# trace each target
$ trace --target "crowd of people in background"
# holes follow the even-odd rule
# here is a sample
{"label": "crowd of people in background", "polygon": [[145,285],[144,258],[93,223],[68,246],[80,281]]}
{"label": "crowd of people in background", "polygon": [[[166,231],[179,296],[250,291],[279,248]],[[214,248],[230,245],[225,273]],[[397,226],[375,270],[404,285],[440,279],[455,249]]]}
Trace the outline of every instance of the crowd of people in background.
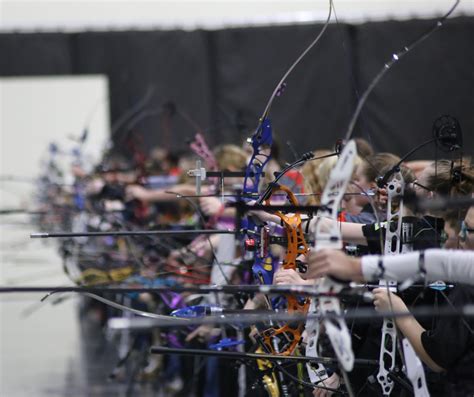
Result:
{"label": "crowd of people in background", "polygon": [[[321,277],[328,275],[360,283],[363,290],[373,292],[374,300],[369,303],[362,299],[342,300],[345,308],[364,308],[375,312],[394,308],[399,311],[409,311],[419,306],[432,306],[434,315],[428,318],[404,317],[396,320],[397,331],[409,339],[425,367],[428,386],[432,396],[472,395],[474,391],[474,321],[470,318],[441,318],[436,315],[439,308],[447,306],[457,307],[474,302],[474,287],[446,282],[442,288],[433,288],[428,285],[413,285],[395,294],[366,280],[361,269],[364,259],[383,254],[380,242],[387,227],[387,190],[377,182],[401,160],[397,154],[375,151],[366,140],[356,139],[358,153],[353,175],[338,215],[338,222],[344,243],[344,251],[325,250],[314,252],[305,259],[307,271],[277,268],[272,279],[275,285],[315,285]],[[198,156],[190,151],[181,153],[155,147],[146,154],[108,154],[92,172],[87,172],[79,160],[73,164],[74,184],[68,185],[59,184],[52,162],[43,175],[37,220],[43,230],[91,231],[237,229],[242,227],[243,215],[228,203],[239,201],[245,177],[207,178],[196,192],[196,179],[187,172],[195,169]],[[81,286],[99,286],[122,285],[132,286],[232,284],[254,284],[250,261],[246,255],[244,241],[232,234],[190,235],[176,236],[112,236],[96,238],[76,237],[61,240],[59,247],[65,270],[73,282]],[[111,376],[117,380],[145,384],[169,396],[237,396],[242,385],[241,362],[225,361],[211,357],[162,356],[149,354],[149,346],[158,345],[186,348],[208,348],[230,338],[251,349],[260,331],[254,327],[225,329],[217,326],[202,325],[190,328],[158,329],[142,330],[128,339],[116,334],[111,342],[117,347],[117,367],[110,369]],[[474,250],[474,208],[446,208],[423,212],[412,203],[405,202],[401,220],[412,227],[411,249],[417,251],[436,249]],[[402,162],[400,169],[406,188],[418,197],[471,197],[474,189],[474,168],[469,157],[455,158]],[[104,297],[143,311],[164,314],[195,305],[216,305],[229,309],[267,309],[265,297],[258,294],[238,296],[168,293],[119,295],[104,293]],[[300,204],[318,205],[333,168],[338,158],[333,149],[318,149],[313,152],[315,159],[288,173],[280,183],[296,193]],[[348,380],[356,396],[382,395],[375,377],[376,367],[356,366],[345,381],[336,365],[324,385],[334,390],[303,387],[287,378],[291,395],[327,396],[346,393]],[[381,319],[375,318],[369,321],[355,319],[349,322],[355,357],[379,360]],[[246,146],[222,144],[212,150],[217,171],[245,172],[251,154]],[[247,363],[244,396],[274,396],[262,379],[267,372],[260,362]],[[108,318],[125,315],[116,309],[84,297],[81,316],[105,330]],[[276,146],[271,148],[272,158],[266,166],[261,192],[283,167]],[[279,220],[271,213],[256,211],[251,215],[270,226],[273,233],[283,235]],[[281,261],[286,252],[284,246],[273,245],[271,254]],[[318,218],[302,216],[309,234],[313,231]],[[396,383],[393,395],[406,395],[402,385]],[[335,357],[330,347],[325,346],[324,356]],[[330,226],[331,219],[318,220]]]}

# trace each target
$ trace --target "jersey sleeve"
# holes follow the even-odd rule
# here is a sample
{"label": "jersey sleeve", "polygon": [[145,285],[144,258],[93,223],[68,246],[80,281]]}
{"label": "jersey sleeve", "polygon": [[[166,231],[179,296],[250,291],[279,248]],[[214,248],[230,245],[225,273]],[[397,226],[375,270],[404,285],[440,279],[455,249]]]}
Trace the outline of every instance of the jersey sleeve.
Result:
{"label": "jersey sleeve", "polygon": [[[440,318],[434,329],[423,332],[421,336],[422,345],[430,357],[441,367],[449,371],[453,366],[457,365],[470,349],[473,349],[472,322],[464,318],[457,317],[455,318]],[[459,307],[472,302],[474,298],[474,288],[465,286],[457,285],[449,296],[450,301],[454,306]]]}
{"label": "jersey sleeve", "polygon": [[370,223],[372,224],[363,225],[362,228],[363,234],[367,241],[367,244],[370,254],[381,254],[381,241],[384,242],[385,236],[385,230],[384,226],[377,223]]}

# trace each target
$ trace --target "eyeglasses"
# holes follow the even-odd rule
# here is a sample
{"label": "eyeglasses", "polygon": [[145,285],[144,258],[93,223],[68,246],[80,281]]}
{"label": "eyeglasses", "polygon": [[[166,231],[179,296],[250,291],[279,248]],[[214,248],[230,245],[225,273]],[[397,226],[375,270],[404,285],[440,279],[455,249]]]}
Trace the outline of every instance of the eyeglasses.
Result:
{"label": "eyeglasses", "polygon": [[462,221],[461,225],[461,229],[459,235],[461,241],[464,242],[467,240],[468,234],[473,233],[474,233],[474,228],[469,228],[465,221]]}
{"label": "eyeglasses", "polygon": [[418,184],[418,180],[414,180],[416,181],[412,182],[412,187],[414,188],[419,187],[429,192],[433,191],[432,190],[423,185],[419,183]]}

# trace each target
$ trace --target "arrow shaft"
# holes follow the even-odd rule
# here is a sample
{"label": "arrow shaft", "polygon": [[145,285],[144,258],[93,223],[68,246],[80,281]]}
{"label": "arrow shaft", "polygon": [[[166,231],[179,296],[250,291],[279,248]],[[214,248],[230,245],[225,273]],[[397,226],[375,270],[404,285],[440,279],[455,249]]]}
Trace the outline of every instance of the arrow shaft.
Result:
{"label": "arrow shaft", "polygon": [[30,238],[58,238],[81,237],[94,237],[117,236],[175,236],[198,235],[227,234],[235,234],[237,231],[229,230],[199,230],[169,230],[131,231],[97,232],[66,232],[44,233],[34,233],[30,234]]}

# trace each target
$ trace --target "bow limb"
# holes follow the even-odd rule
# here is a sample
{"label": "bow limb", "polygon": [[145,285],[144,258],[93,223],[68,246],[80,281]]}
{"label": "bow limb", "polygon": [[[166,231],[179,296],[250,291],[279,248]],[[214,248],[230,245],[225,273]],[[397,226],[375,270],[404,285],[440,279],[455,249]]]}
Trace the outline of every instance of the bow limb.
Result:
{"label": "bow limb", "polygon": [[269,114],[274,100],[281,90],[286,80],[296,67],[310,51],[319,41],[325,32],[330,22],[333,10],[333,1],[329,0],[329,10],[328,15],[323,27],[314,40],[303,51],[296,60],[295,60],[284,74],[274,89],[267,103],[260,119],[255,133],[249,141],[253,148],[253,154],[249,162],[247,169],[247,174],[244,181],[244,193],[247,193],[251,182],[250,171],[254,172],[256,176],[252,184],[251,193],[257,193],[261,172],[270,158],[270,155],[261,150],[263,145],[270,147],[272,143],[272,137],[271,126],[269,118]]}
{"label": "bow limb", "polygon": [[[412,251],[412,246],[405,242],[412,241],[413,233],[412,225],[402,223],[404,205],[403,200],[405,185],[404,179],[400,171],[393,174],[391,181],[387,185],[388,198],[387,207],[387,224],[384,248],[385,255],[395,255]],[[389,375],[395,369],[397,342],[397,332],[394,318],[386,317],[383,322],[382,331],[381,346],[379,356],[379,369],[377,375],[377,379],[382,389],[383,396],[389,396],[393,390],[394,384]],[[414,392],[416,397],[420,397],[429,396],[422,364],[407,338],[402,340],[402,349],[400,352],[404,360],[407,376],[410,380],[413,386]],[[397,283],[392,281],[388,281],[381,279],[379,283],[380,286],[386,288],[388,293],[397,291]],[[381,272],[380,277],[383,278],[384,274],[383,264],[380,264]],[[395,228],[392,226],[396,224]]]}
{"label": "bow limb", "polygon": [[449,11],[436,21],[435,25],[414,40],[410,44],[406,45],[396,53],[392,54],[391,59],[387,61],[379,72],[374,78],[369,85],[360,98],[349,123],[348,129],[346,133],[345,140],[348,141],[352,136],[357,120],[364,105],[368,98],[368,97],[375,87],[392,66],[419,44],[427,39],[442,26],[445,21],[453,12],[457,7],[460,1],[461,0],[455,0]]}
{"label": "bow limb", "polygon": [[214,155],[207,144],[203,135],[199,131],[195,135],[194,139],[189,145],[192,151],[197,155],[203,159],[208,170],[215,171],[218,169],[217,161]]}
{"label": "bow limb", "polygon": [[[328,26],[332,13],[332,0],[329,0],[329,14],[326,22],[319,34],[290,67],[278,83],[268,101],[261,117],[256,131],[250,140],[253,149],[253,153],[246,170],[243,192],[244,194],[253,193],[258,193],[260,182],[260,178],[264,168],[270,159],[270,150],[272,143],[272,130],[270,121],[268,117],[273,101],[283,87],[285,81],[294,69],[320,39],[326,30]],[[256,253],[254,265],[252,269],[254,274],[260,282],[271,283],[273,279],[274,264],[271,256],[264,257]],[[293,238],[293,244],[296,244],[296,249],[287,249],[287,258],[298,251],[298,240],[301,236],[303,243],[304,241],[301,225],[301,220],[299,214],[295,219],[300,222],[296,225],[289,223],[286,224],[286,230],[288,239]],[[297,299],[287,297],[289,309],[308,311],[308,302],[306,301],[301,308]],[[289,350],[293,351],[301,337],[301,330],[299,325],[297,330],[289,330],[297,342],[290,344]],[[258,228],[252,219],[248,218],[247,230],[257,231],[258,236]],[[308,248],[304,242],[305,254]],[[262,232],[266,232],[263,227]]]}
{"label": "bow limb", "polygon": [[405,358],[405,362],[406,372],[409,379],[413,386],[414,392],[415,397],[428,397],[430,396],[426,382],[423,364],[419,358],[416,354],[411,344],[407,338],[404,338],[402,341],[403,350]]}
{"label": "bow limb", "polygon": [[[404,180],[401,173],[397,172],[393,176],[392,180],[387,185],[388,198],[387,205],[387,224],[385,237],[384,252],[387,255],[395,255],[401,252],[401,242],[403,207],[403,203],[402,199],[404,192]],[[393,389],[394,383],[389,374],[394,370],[396,361],[397,337],[396,325],[394,319],[386,317],[383,322],[380,351],[379,356],[379,369],[376,378],[381,387],[384,396],[389,396]],[[396,292],[396,282],[388,282],[380,279],[379,286],[387,289],[387,293]],[[397,199],[400,199],[399,205],[395,204]],[[392,228],[394,224],[396,224],[396,228]],[[383,273],[379,276],[383,277]]]}
{"label": "bow limb", "polygon": [[[384,64],[382,68],[372,80],[358,101],[356,108],[350,120],[346,134],[345,139],[349,140],[352,136],[359,115],[370,94],[376,86],[392,66],[419,44],[429,38],[435,31],[439,29],[447,18],[451,15],[461,1],[455,0],[448,12],[439,19],[434,26],[397,52],[393,54],[390,60]],[[381,386],[384,395],[390,395],[393,388],[393,382],[388,375],[395,365],[396,343],[396,329],[392,319],[386,318],[383,325],[381,347],[379,360],[380,364],[377,380]],[[397,224],[396,232],[392,232],[391,228],[387,226],[385,250],[394,254],[400,253],[400,238],[402,230],[401,217],[401,213],[392,213],[389,205],[388,212],[387,225],[391,226],[391,219],[396,220]],[[391,181],[399,187],[404,185],[403,179],[400,174]],[[385,286],[388,292],[395,286],[382,281],[380,286]],[[397,192],[395,188],[392,192],[392,198]],[[413,389],[419,393],[418,388],[415,384]],[[390,202],[390,191],[389,189],[389,204]],[[413,382],[415,378],[409,378]],[[416,367],[418,363],[411,367]]]}
{"label": "bow limb", "polygon": [[278,83],[269,99],[262,115],[261,120],[263,120],[267,117],[269,113],[274,100],[284,86],[286,80],[295,68],[307,54],[319,41],[323,35],[327,28],[331,19],[333,8],[333,4],[332,0],[329,0],[329,10],[327,18],[325,23],[323,27],[315,39],[311,42],[309,46],[304,49],[304,50],[296,60],[285,73],[281,79]]}
{"label": "bow limb", "polygon": [[[255,132],[248,142],[252,145],[253,153],[247,166],[244,181],[243,194],[258,193],[260,183],[260,179],[264,168],[270,159],[270,149],[273,142],[271,122],[268,118],[273,101],[280,91],[286,80],[296,67],[309,52],[319,41],[328,27],[333,11],[333,1],[329,0],[329,10],[327,19],[323,27],[317,36],[292,64],[282,77],[274,89],[266,105]],[[254,222],[250,221],[248,229],[255,228]]]}
{"label": "bow limb", "polygon": [[[321,199],[322,208],[318,213],[318,217],[329,217],[333,220],[328,231],[317,218],[315,234],[315,251],[323,248],[342,249],[342,240],[337,221],[338,210],[342,199],[353,173],[355,157],[357,153],[355,141],[349,141],[341,153],[340,157],[331,173]],[[330,340],[339,362],[345,371],[351,371],[354,363],[354,355],[352,349],[351,337],[347,325],[343,319],[323,320],[326,332]],[[340,300],[336,297],[326,297],[319,300],[318,308],[314,301],[312,309],[323,314],[341,314]],[[317,349],[320,324],[316,321],[312,320],[307,323],[307,329],[309,340],[307,345],[306,354],[317,357]],[[325,278],[318,284],[318,291],[336,294],[342,290],[343,285],[329,278]],[[318,378],[317,374],[308,366],[310,378]]]}

